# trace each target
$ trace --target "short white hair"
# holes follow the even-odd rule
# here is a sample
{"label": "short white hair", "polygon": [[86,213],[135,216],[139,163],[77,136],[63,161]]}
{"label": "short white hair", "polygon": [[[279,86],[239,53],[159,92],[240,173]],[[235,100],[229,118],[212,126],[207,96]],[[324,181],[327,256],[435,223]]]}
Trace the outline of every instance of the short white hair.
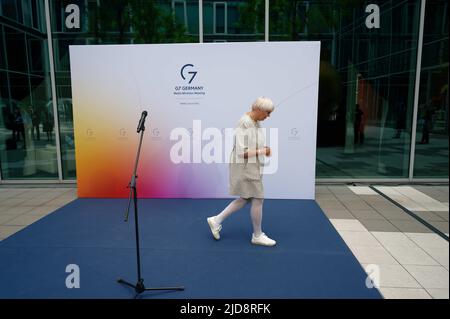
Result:
{"label": "short white hair", "polygon": [[259,97],[253,102],[252,106],[252,110],[256,110],[257,109],[265,111],[272,112],[274,109],[274,105],[271,99],[266,97]]}

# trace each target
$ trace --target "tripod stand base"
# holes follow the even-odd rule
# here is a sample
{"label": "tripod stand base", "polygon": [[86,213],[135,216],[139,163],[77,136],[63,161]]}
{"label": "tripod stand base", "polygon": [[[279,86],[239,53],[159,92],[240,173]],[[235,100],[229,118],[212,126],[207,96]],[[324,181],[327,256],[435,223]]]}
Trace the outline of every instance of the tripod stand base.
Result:
{"label": "tripod stand base", "polygon": [[184,286],[172,287],[158,287],[146,288],[144,284],[143,279],[138,280],[138,282],[134,285],[122,279],[118,279],[117,282],[121,284],[124,284],[130,287],[134,288],[134,289],[136,293],[135,298],[140,294],[146,291],[168,290],[171,290],[182,291],[185,289]]}

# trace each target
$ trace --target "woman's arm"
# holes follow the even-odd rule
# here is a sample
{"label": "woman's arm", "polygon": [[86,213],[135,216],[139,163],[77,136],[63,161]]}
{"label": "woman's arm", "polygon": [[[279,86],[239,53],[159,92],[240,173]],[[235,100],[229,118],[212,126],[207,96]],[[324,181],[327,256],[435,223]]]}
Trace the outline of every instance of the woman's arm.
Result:
{"label": "woman's arm", "polygon": [[244,153],[243,154],[242,156],[246,159],[250,157],[254,157],[260,155],[270,156],[271,152],[270,148],[266,146],[262,148],[254,150],[250,150]]}

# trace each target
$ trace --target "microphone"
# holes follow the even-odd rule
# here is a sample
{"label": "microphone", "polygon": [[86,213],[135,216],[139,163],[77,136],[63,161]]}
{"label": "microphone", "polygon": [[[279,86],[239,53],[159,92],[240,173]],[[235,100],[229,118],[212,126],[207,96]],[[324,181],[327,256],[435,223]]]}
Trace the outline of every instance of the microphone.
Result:
{"label": "microphone", "polygon": [[148,113],[146,112],[148,111],[143,111],[141,115],[141,116],[137,129],[137,133],[139,133],[142,129],[142,131],[145,130],[144,123],[145,123],[145,119]]}

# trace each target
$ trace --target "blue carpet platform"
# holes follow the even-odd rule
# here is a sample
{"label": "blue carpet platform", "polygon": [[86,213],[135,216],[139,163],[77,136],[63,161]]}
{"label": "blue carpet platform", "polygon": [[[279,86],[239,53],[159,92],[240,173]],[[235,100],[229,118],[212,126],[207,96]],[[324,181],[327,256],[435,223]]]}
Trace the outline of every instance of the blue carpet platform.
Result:
{"label": "blue carpet platform", "polygon": [[[255,246],[250,243],[251,233],[251,221],[249,215],[249,206],[231,216],[224,224],[220,242],[213,239],[205,218],[219,211],[230,201],[221,199],[140,199],[139,207],[142,276],[147,287],[184,285],[185,291],[152,291],[141,294],[141,298],[188,299],[242,299],[353,298],[382,298],[376,289],[366,289],[366,274],[344,242],[314,200],[265,200],[263,223],[264,230],[278,242],[276,247]],[[0,298],[129,298],[134,296],[133,289],[116,283],[119,277],[134,284],[137,280],[134,223],[132,211],[128,222],[123,221],[127,199],[78,199],[49,215],[12,236],[0,242]],[[71,263],[80,267],[80,288],[67,289],[66,284],[66,267]]]}

